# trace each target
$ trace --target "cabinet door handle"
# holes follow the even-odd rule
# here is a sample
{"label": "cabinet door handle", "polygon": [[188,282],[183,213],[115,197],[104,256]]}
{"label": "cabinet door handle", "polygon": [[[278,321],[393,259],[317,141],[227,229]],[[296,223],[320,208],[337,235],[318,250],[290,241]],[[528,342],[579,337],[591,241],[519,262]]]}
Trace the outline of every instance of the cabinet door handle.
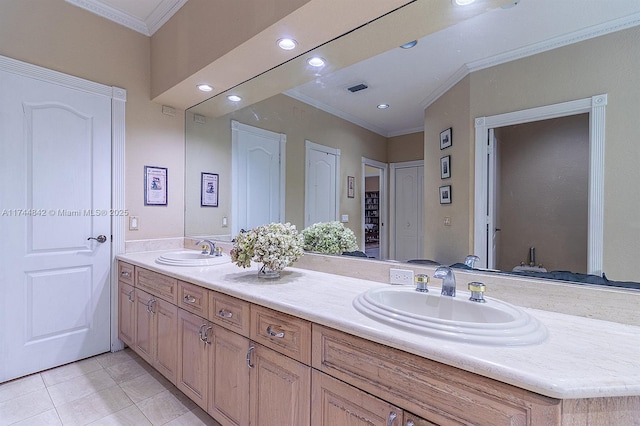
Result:
{"label": "cabinet door handle", "polygon": [[266,329],[267,334],[272,337],[280,338],[284,338],[285,336],[285,332],[281,332],[277,333],[273,331],[272,332],[271,325],[269,325]]}
{"label": "cabinet door handle", "polygon": [[250,369],[253,369],[254,367],[254,366],[251,362],[251,353],[255,348],[253,345],[249,347],[246,357],[247,364]]}
{"label": "cabinet door handle", "polygon": [[121,277],[125,277],[127,278],[131,276],[131,273],[128,271],[121,271]]}
{"label": "cabinet door handle", "polygon": [[387,426],[392,426],[394,422],[394,421],[397,417],[397,414],[393,411],[389,414],[387,422]]}
{"label": "cabinet door handle", "polygon": [[187,303],[194,303],[196,302],[196,298],[190,295],[185,295],[184,297],[184,301]]}
{"label": "cabinet door handle", "polygon": [[128,294],[128,301],[132,303],[134,302],[133,297],[132,299],[133,292],[134,294],[134,289],[132,289]]}
{"label": "cabinet door handle", "polygon": [[208,324],[204,323],[200,326],[199,331],[199,339],[204,342],[205,342],[203,335],[203,328],[207,326],[207,325]]}
{"label": "cabinet door handle", "polygon": [[411,420],[409,420],[407,421],[405,426],[415,426],[415,423]]}
{"label": "cabinet door handle", "polygon": [[212,326],[210,326],[206,328],[204,334],[204,339],[203,339],[205,343],[210,345],[211,343],[211,342],[208,337],[210,331],[212,331]]}
{"label": "cabinet door handle", "polygon": [[153,310],[153,306],[155,303],[156,302],[153,298],[148,301],[146,307],[147,305],[147,311],[152,314],[156,314],[155,313]]}
{"label": "cabinet door handle", "polygon": [[231,318],[233,317],[233,313],[225,310],[226,309],[222,309],[218,311],[218,316],[225,318]]}

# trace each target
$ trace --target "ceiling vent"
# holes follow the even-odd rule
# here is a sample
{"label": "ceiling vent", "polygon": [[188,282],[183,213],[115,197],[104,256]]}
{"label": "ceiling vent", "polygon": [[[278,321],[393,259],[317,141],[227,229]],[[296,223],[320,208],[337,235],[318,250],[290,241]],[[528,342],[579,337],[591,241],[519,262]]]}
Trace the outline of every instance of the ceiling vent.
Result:
{"label": "ceiling vent", "polygon": [[368,88],[367,84],[361,83],[347,88],[347,90],[353,93],[363,90]]}

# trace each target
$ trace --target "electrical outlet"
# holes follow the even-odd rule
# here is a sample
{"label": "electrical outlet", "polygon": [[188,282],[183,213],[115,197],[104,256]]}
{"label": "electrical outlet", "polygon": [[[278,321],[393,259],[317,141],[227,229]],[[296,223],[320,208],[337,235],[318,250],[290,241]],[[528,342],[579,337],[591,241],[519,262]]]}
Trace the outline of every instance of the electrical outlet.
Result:
{"label": "electrical outlet", "polygon": [[140,230],[139,229],[139,218],[136,216],[130,216],[129,219],[129,230],[134,231]]}
{"label": "electrical outlet", "polygon": [[412,270],[398,269],[390,268],[390,283],[395,284],[408,285],[413,284],[414,277],[414,273]]}

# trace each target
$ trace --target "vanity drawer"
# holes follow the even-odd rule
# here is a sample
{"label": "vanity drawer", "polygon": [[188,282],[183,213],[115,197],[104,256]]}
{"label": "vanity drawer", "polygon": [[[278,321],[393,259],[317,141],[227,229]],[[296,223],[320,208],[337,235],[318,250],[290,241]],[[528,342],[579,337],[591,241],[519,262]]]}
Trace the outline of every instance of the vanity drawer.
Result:
{"label": "vanity drawer", "polygon": [[560,400],[547,397],[427,359],[319,325],[313,324],[313,368],[332,376],[437,424],[466,425],[470,424],[503,425],[548,425],[559,424]]}
{"label": "vanity drawer", "polygon": [[250,324],[250,303],[218,292],[211,291],[209,295],[209,312],[208,319],[214,323],[249,338]]}
{"label": "vanity drawer", "polygon": [[197,315],[202,318],[206,318],[209,311],[209,293],[210,291],[205,288],[189,283],[182,281],[178,281],[178,307],[182,308]]}
{"label": "vanity drawer", "polygon": [[144,290],[152,294],[157,297],[167,301],[177,306],[177,279],[173,278],[151,271],[138,267],[135,268],[136,282],[135,286]]}
{"label": "vanity drawer", "polygon": [[118,261],[118,281],[123,282],[132,286],[134,285],[134,266],[130,264],[120,261]]}
{"label": "vanity drawer", "polygon": [[251,332],[250,336],[252,340],[308,365],[310,365],[311,359],[311,322],[282,313],[257,305],[251,305]]}

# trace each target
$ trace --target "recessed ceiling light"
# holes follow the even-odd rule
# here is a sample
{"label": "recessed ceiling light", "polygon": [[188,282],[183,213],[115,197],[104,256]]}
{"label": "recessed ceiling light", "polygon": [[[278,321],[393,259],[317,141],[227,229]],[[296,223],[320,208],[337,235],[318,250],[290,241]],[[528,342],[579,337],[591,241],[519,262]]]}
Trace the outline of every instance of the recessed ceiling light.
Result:
{"label": "recessed ceiling light", "polygon": [[280,48],[284,50],[292,50],[297,46],[297,42],[293,39],[289,38],[281,38],[283,39],[279,39],[277,43]]}
{"label": "recessed ceiling light", "polygon": [[382,103],[384,104],[380,104],[376,107],[379,109],[387,109],[391,106],[388,104]]}
{"label": "recessed ceiling light", "polygon": [[243,99],[239,96],[235,95],[230,95],[226,97],[228,98],[227,99],[233,102],[238,102],[242,100]]}
{"label": "recessed ceiling light", "polygon": [[213,90],[213,88],[211,85],[207,84],[201,84],[197,85],[197,87],[200,91],[206,92],[209,92]]}
{"label": "recessed ceiling light", "polygon": [[323,58],[319,57],[311,57],[313,58],[309,58],[307,62],[310,66],[317,67],[321,67],[325,65],[325,61]]}
{"label": "recessed ceiling light", "polygon": [[419,42],[416,40],[414,40],[399,46],[404,49],[409,49],[415,46]]}
{"label": "recessed ceiling light", "polygon": [[456,5],[460,6],[464,6],[469,5],[475,1],[476,0],[453,0]]}

